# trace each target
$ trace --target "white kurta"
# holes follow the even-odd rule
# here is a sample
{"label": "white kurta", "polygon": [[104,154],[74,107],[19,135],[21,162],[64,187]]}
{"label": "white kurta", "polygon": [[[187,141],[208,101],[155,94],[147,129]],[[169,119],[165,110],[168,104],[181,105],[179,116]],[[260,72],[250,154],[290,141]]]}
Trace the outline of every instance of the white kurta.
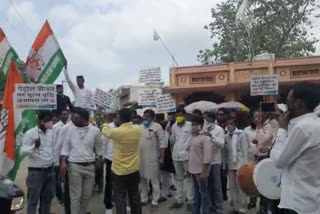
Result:
{"label": "white kurta", "polygon": [[145,178],[150,179],[155,178],[153,177],[158,176],[159,171],[159,167],[160,145],[161,145],[164,138],[164,132],[162,128],[159,124],[152,122],[149,127],[142,126],[143,132],[142,130],[142,135],[140,141],[140,175]]}

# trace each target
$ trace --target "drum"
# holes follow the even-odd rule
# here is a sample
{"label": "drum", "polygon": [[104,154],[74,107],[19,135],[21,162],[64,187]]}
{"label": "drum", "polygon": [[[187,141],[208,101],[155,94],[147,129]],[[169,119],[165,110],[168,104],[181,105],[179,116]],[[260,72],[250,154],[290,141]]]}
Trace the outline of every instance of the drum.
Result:
{"label": "drum", "polygon": [[248,163],[243,165],[238,169],[237,174],[238,183],[241,189],[250,197],[256,197],[260,195],[254,183],[253,178],[253,172],[256,165],[256,163],[254,162],[248,162]]}
{"label": "drum", "polygon": [[281,178],[281,170],[277,169],[272,159],[268,158],[261,161],[257,164],[254,170],[253,175],[253,179],[256,186],[259,192],[264,196],[269,199],[276,200],[280,199],[281,190],[280,186]]}

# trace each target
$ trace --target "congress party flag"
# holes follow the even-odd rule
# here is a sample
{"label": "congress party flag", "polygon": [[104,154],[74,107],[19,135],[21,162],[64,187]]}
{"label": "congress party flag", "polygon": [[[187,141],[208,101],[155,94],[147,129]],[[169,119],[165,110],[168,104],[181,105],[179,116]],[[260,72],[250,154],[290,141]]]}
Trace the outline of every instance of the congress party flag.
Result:
{"label": "congress party flag", "polygon": [[23,158],[20,154],[20,150],[24,133],[28,130],[32,128],[36,125],[36,116],[34,111],[26,110],[23,111],[18,109],[14,108],[14,101],[15,85],[19,83],[23,83],[23,80],[14,62],[12,61],[9,68],[2,107],[0,114],[0,175],[8,176],[12,180],[14,180],[16,176],[21,162],[22,162]]}
{"label": "congress party flag", "polygon": [[18,57],[17,53],[15,51],[10,44],[5,34],[1,28],[0,29],[0,68],[2,72],[6,75],[7,75],[10,65],[12,60],[17,61]]}
{"label": "congress party flag", "polygon": [[10,64],[12,60],[16,62],[17,62],[18,58],[18,56],[17,54],[10,44],[5,34],[1,28],[0,29],[0,94],[0,99],[1,101],[3,91],[4,91],[5,86],[7,77],[8,69],[9,71]]}
{"label": "congress party flag", "polygon": [[35,40],[30,51],[26,61],[26,70],[31,82],[49,84],[54,82],[57,78],[61,72],[64,66],[64,57],[63,53],[53,32],[47,20],[46,21]]}

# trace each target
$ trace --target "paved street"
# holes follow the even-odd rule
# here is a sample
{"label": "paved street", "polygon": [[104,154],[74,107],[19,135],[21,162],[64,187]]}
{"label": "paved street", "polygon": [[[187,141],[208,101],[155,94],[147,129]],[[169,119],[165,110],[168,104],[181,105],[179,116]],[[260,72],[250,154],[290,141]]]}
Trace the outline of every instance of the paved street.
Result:
{"label": "paved street", "polygon": [[[91,214],[103,214],[106,212],[105,211],[103,203],[103,194],[99,194],[95,191],[93,194],[90,204],[90,210]],[[26,159],[25,159],[22,164],[18,173],[17,178],[15,183],[19,185],[25,192],[26,194],[26,189],[25,180],[27,173],[27,163]],[[172,202],[173,201],[169,201],[160,204],[159,209],[155,214],[157,213],[162,214],[166,213],[171,214],[181,214],[185,213],[184,210],[185,208],[177,210],[170,210],[169,208]],[[56,214],[64,213],[62,211],[62,207],[58,205],[56,199],[54,199],[51,211]],[[226,203],[225,204],[225,213],[231,213],[232,209],[230,205],[230,202]],[[149,207],[145,206],[143,210],[144,214],[150,213],[149,211]],[[247,214],[256,214],[255,210],[249,210],[251,211]]]}

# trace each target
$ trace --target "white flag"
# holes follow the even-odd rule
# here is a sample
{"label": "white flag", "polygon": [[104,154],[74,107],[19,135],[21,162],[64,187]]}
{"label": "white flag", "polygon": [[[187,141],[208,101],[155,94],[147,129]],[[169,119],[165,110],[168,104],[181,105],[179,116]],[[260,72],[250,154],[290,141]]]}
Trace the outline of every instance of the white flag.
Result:
{"label": "white flag", "polygon": [[153,39],[154,41],[158,41],[160,38],[160,37],[156,31],[155,28],[153,34]]}
{"label": "white flag", "polygon": [[238,10],[236,14],[236,20],[241,20],[239,21],[243,20],[245,13],[246,9],[247,10],[249,6],[248,0],[243,0],[243,1]]}

